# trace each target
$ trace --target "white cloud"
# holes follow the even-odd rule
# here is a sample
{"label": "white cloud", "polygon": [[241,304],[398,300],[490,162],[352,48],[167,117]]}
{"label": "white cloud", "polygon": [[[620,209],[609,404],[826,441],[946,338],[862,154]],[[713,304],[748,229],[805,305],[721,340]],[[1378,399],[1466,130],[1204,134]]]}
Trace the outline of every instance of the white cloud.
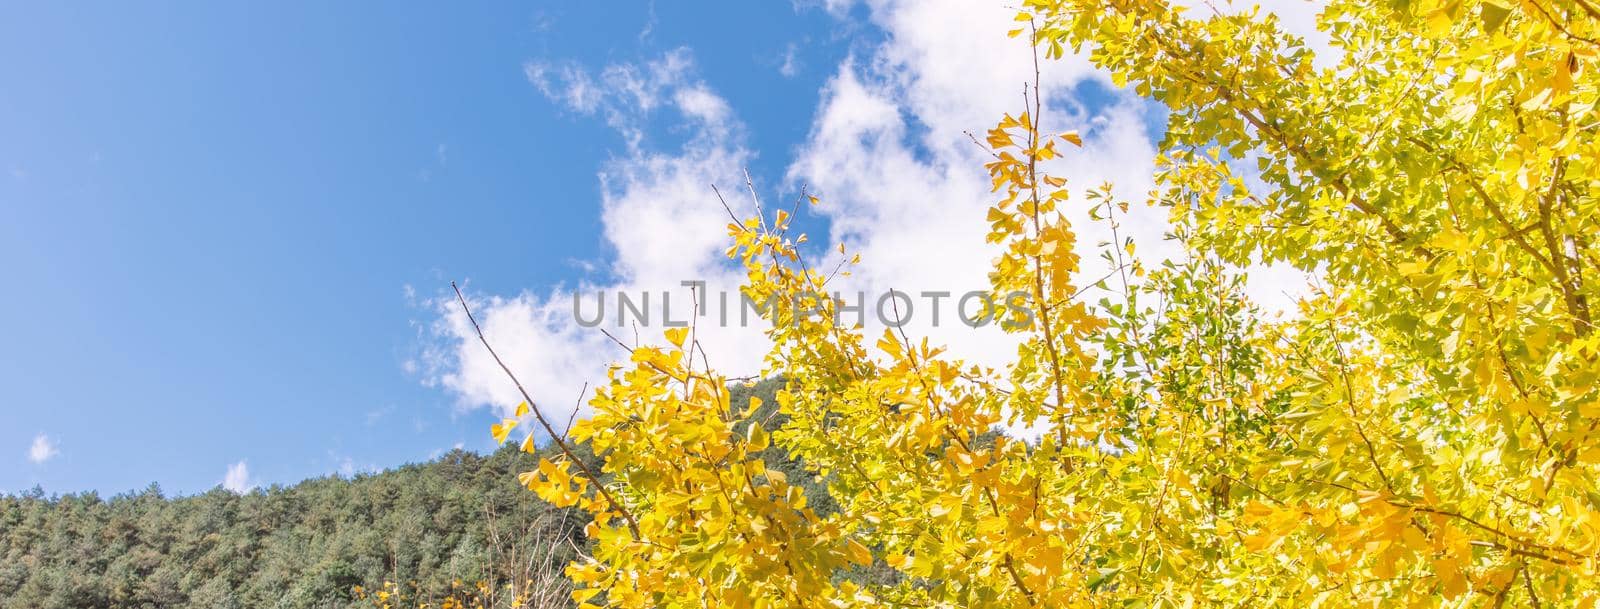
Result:
{"label": "white cloud", "polygon": [[[1035,80],[1031,51],[1025,39],[1007,38],[1015,9],[964,0],[873,0],[867,3],[869,20],[886,33],[880,44],[858,51],[839,65],[822,92],[811,130],[786,171],[790,187],[805,183],[822,196],[830,234],[811,236],[829,249],[840,241],[864,257],[855,275],[835,283],[845,294],[868,293],[868,332],[874,332],[872,298],[891,288],[910,292],[983,290],[995,250],[984,242],[983,210],[996,199],[982,165],[987,156],[966,133],[982,134],[1004,114],[1021,110],[1023,86]],[[616,64],[594,72],[570,62],[531,62],[524,67],[530,82],[555,103],[580,114],[601,117],[624,137],[628,150],[599,169],[604,236],[613,250],[609,282],[583,282],[509,295],[466,293],[491,343],[557,425],[566,420],[583,381],[597,381],[620,352],[606,337],[573,321],[573,296],[579,294],[586,318],[593,312],[596,291],[607,291],[605,327],[631,342],[633,329],[615,327],[615,291],[670,293],[679,312],[689,297],[680,280],[705,279],[713,295],[722,289],[735,296],[741,277],[724,260],[726,214],[708,189],[715,182],[742,216],[752,209],[739,172],[752,158],[735,110],[697,75],[692,55],[681,49],[643,64]],[[1078,232],[1084,284],[1102,275],[1097,243],[1111,240],[1106,224],[1089,220],[1083,191],[1110,181],[1117,196],[1134,203],[1121,236],[1134,236],[1147,262],[1181,253],[1162,237],[1168,227],[1164,210],[1142,206],[1151,187],[1155,148],[1148,127],[1164,110],[1112,85],[1080,56],[1042,62],[1043,131],[1079,130],[1085,143],[1046,169],[1068,179],[1075,196],[1067,206]],[[462,409],[488,405],[507,413],[522,399],[475,337],[453,296],[436,300],[435,345],[420,359],[426,381],[451,392]],[[994,366],[1015,355],[1015,339],[992,328],[973,330],[952,319],[954,309],[947,299],[936,329],[925,309],[915,313],[906,333],[950,345],[955,355]],[[768,345],[757,329],[702,324],[698,332],[717,368],[735,374],[754,372]],[[651,149],[643,125],[664,115],[687,138],[681,146],[665,151]],[[659,342],[660,322],[654,319],[643,340]],[[849,2],[828,2],[827,9],[842,17]]]}
{"label": "white cloud", "polygon": [[57,443],[44,433],[39,433],[34,438],[30,446],[28,453],[28,457],[29,461],[35,464],[42,464],[59,454]]}
{"label": "white cloud", "polygon": [[[843,241],[866,258],[858,274],[839,285],[845,293],[866,292],[869,302],[885,290],[962,292],[986,288],[990,250],[984,243],[983,210],[992,200],[979,151],[964,132],[981,132],[1020,104],[1023,83],[1032,81],[1031,51],[1025,41],[1005,37],[1013,12],[1001,7],[942,0],[938,2],[874,3],[871,20],[890,34],[882,45],[842,64],[827,86],[810,135],[787,172],[790,180],[807,182],[824,194],[833,243]],[[752,209],[739,172],[753,156],[743,145],[743,130],[725,100],[695,77],[692,57],[681,49],[649,63],[613,65],[594,73],[566,62],[531,62],[524,68],[531,83],[551,100],[579,114],[600,116],[627,139],[628,153],[601,168],[603,231],[614,252],[611,283],[567,285],[510,296],[467,294],[489,340],[551,418],[561,421],[570,413],[583,380],[600,380],[606,364],[621,353],[601,332],[573,323],[573,294],[579,294],[588,316],[598,291],[660,294],[668,290],[681,312],[689,297],[680,280],[705,280],[711,293],[729,292],[736,301],[740,275],[724,260],[726,215],[708,188],[718,183],[742,216]],[[1059,168],[1082,187],[1114,179],[1122,192],[1137,198],[1148,188],[1153,149],[1144,131],[1143,107],[1130,96],[1092,113],[1067,95],[1079,81],[1102,78],[1079,59],[1047,63],[1045,75],[1049,127],[1083,129],[1090,146]],[[422,358],[429,382],[453,392],[464,409],[488,404],[506,413],[522,399],[472,333],[471,325],[452,298],[436,300],[438,345]],[[928,327],[932,315],[914,313],[908,332],[925,333],[979,361],[995,364],[1014,351],[1014,339],[994,330],[975,331],[956,322],[946,300],[938,329]],[[768,344],[758,329],[705,324],[698,331],[716,366],[732,374],[755,373]],[[662,152],[647,148],[642,124],[668,106],[691,135],[679,149]],[[615,328],[615,297],[607,302],[607,328],[632,341],[632,328]],[[645,338],[658,340],[659,319]]]}
{"label": "white cloud", "polygon": [[725,126],[731,117],[731,111],[726,102],[721,98],[702,85],[698,86],[681,88],[677,90],[674,96],[674,101],[684,114],[700,122],[706,129]]}
{"label": "white cloud", "polygon": [[531,61],[524,64],[524,72],[527,79],[545,96],[570,108],[583,112],[591,112],[598,103],[599,90],[594,84],[587,73],[575,64],[556,64],[540,61]]}
{"label": "white cloud", "polygon": [[[971,142],[967,132],[980,135],[1004,113],[1022,110],[1022,87],[1036,78],[1027,39],[1005,36],[1014,26],[1015,8],[960,0],[872,0],[865,3],[872,22],[888,34],[879,46],[842,64],[824,92],[812,134],[791,167],[790,178],[816,186],[830,204],[822,210],[832,218],[832,239],[862,250],[865,263],[853,283],[875,289],[946,282],[981,288],[993,251],[982,243],[984,207],[995,201],[982,168],[986,153]],[[1090,283],[1112,268],[1098,260],[1099,244],[1112,240],[1107,223],[1089,220],[1083,191],[1110,182],[1117,197],[1133,203],[1119,233],[1134,238],[1146,263],[1182,255],[1176,244],[1163,239],[1170,226],[1164,210],[1143,205],[1152,186],[1155,145],[1146,126],[1163,121],[1165,109],[1126,90],[1116,90],[1083,56],[1039,63],[1045,106],[1039,121],[1044,132],[1078,130],[1086,143],[1045,168],[1068,181],[1074,196],[1065,206],[1076,230],[1084,268],[1079,283]],[[1306,37],[1320,64],[1335,63],[1340,55],[1314,23],[1324,3],[1301,0],[1265,0],[1262,11],[1278,16],[1286,31]],[[1251,268],[1250,295],[1270,311],[1292,310],[1292,300],[1304,293],[1305,275],[1290,268]],[[1012,355],[1008,341],[958,327],[925,330],[933,338],[952,345],[954,351],[988,363]],[[1254,3],[1219,3],[1219,13],[1243,12]]]}
{"label": "white cloud", "polygon": [[[686,48],[680,48],[663,55],[660,59],[642,64],[613,64],[595,74],[573,61],[529,61],[523,65],[526,78],[547,98],[571,111],[586,115],[601,114],[609,126],[621,132],[631,149],[639,146],[645,137],[641,121],[662,105],[675,101],[674,96],[693,86],[687,79],[693,63],[692,56]],[[690,99],[684,112],[708,112],[708,99]]]}
{"label": "white cloud", "polygon": [[[1322,65],[1332,65],[1342,58],[1343,52],[1333,47],[1328,33],[1318,30],[1316,20],[1328,2],[1316,0],[1260,0],[1259,5],[1264,12],[1268,12],[1278,17],[1280,21],[1280,27],[1284,32],[1301,37],[1306,43],[1307,47],[1317,54],[1317,64]],[[1250,3],[1239,3],[1246,6]]]}
{"label": "white cloud", "polygon": [[[831,219],[831,240],[861,252],[864,260],[856,275],[841,282],[851,292],[881,293],[886,290],[964,292],[986,289],[990,262],[999,251],[985,243],[984,209],[996,201],[983,165],[988,156],[969,138],[992,127],[1004,113],[1021,112],[1023,87],[1034,82],[1032,52],[1025,39],[1007,38],[1015,11],[1002,6],[953,0],[905,1],[869,1],[870,20],[889,34],[880,46],[841,65],[827,86],[810,137],[791,166],[790,178],[817,187],[826,203],[820,210]],[[1077,98],[1083,84],[1111,92],[1108,81],[1081,58],[1041,63],[1040,83],[1046,100],[1041,126],[1047,132],[1079,130],[1086,143],[1046,169],[1067,179],[1077,195],[1068,205],[1084,256],[1086,282],[1097,270],[1094,245],[1110,238],[1104,224],[1089,222],[1082,191],[1109,181],[1126,200],[1142,201],[1150,187],[1155,149],[1147,134],[1145,114],[1154,108],[1128,93],[1109,92],[1110,104],[1087,104]],[[913,314],[907,333],[952,346],[952,353],[992,366],[1015,354],[1015,339],[993,328],[972,329],[951,320],[952,308],[934,329],[931,315]],[[1136,205],[1123,225],[1146,253],[1161,256],[1176,253],[1161,238],[1166,226],[1163,212]]]}
{"label": "white cloud", "polygon": [[798,57],[798,46],[794,43],[789,43],[786,47],[779,69],[779,73],[783,76],[792,78],[798,74],[802,64]]}
{"label": "white cloud", "polygon": [[[612,64],[595,75],[571,64],[530,63],[526,70],[532,83],[555,102],[585,115],[600,115],[628,141],[627,153],[606,163],[598,173],[604,236],[615,252],[608,269],[613,280],[527,291],[511,296],[477,294],[467,286],[465,291],[486,336],[554,425],[562,425],[575,407],[583,381],[601,381],[606,365],[624,355],[598,328],[586,328],[574,322],[574,296],[581,297],[586,317],[592,317],[598,293],[605,293],[606,314],[602,328],[632,342],[633,328],[618,326],[616,293],[626,293],[636,301],[649,294],[652,318],[641,339],[659,342],[664,292],[669,296],[674,320],[688,319],[692,299],[682,281],[705,281],[709,290],[736,292],[740,276],[725,258],[727,216],[710,187],[714,183],[733,196],[752,155],[743,147],[743,130],[726,101],[696,77],[693,58],[681,48],[646,64]],[[419,360],[427,381],[454,393],[461,409],[488,405],[507,413],[523,399],[477,340],[470,324],[451,294],[434,302],[438,319],[433,329],[438,342]],[[715,364],[750,373],[758,366],[767,344],[758,330],[713,327],[701,325],[699,335]],[[673,150],[661,151],[648,148],[642,124],[649,119],[667,120],[689,136]],[[729,201],[748,210],[743,198]]]}
{"label": "white cloud", "polygon": [[234,493],[242,494],[254,489],[257,485],[251,478],[248,467],[246,462],[241,460],[229,466],[222,482],[223,488]]}
{"label": "white cloud", "polygon": [[373,474],[380,471],[377,465],[373,463],[360,464],[351,456],[329,449],[327,453],[328,458],[332,465],[334,475],[345,478],[352,478],[359,474]]}
{"label": "white cloud", "polygon": [[646,22],[636,38],[641,43],[648,41],[651,37],[658,22],[658,18],[656,13],[654,0],[650,0],[647,9],[648,10]]}

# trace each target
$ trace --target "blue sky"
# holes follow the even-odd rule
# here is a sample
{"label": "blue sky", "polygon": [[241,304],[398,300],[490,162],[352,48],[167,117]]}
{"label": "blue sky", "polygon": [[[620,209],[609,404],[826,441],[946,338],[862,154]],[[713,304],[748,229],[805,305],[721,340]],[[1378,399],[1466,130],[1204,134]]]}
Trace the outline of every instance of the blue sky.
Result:
{"label": "blue sky", "polygon": [[[8,271],[0,319],[0,491],[122,492],[157,482],[168,492],[197,493],[229,480],[239,488],[420,461],[456,445],[487,450],[489,421],[510,405],[506,387],[477,359],[443,297],[451,279],[464,280],[497,339],[549,402],[575,400],[582,379],[599,380],[594,337],[560,325],[572,288],[640,288],[718,272],[724,214],[702,185],[728,182],[747,166],[765,197],[794,197],[804,182],[829,201],[803,223],[821,249],[842,242],[879,263],[860,286],[982,282],[982,170],[962,131],[983,129],[1017,103],[1027,48],[1003,37],[1009,11],[968,2],[907,3],[850,3],[469,3],[448,5],[332,3],[12,3],[0,13],[0,259]],[[1146,187],[1160,110],[1112,89],[1079,59],[1047,68],[1052,123],[1085,132],[1088,148],[1061,168],[1087,186],[1110,179],[1134,193]],[[732,329],[719,339],[727,360],[758,362],[762,342]],[[978,353],[1005,351],[1004,339],[955,337]]]}

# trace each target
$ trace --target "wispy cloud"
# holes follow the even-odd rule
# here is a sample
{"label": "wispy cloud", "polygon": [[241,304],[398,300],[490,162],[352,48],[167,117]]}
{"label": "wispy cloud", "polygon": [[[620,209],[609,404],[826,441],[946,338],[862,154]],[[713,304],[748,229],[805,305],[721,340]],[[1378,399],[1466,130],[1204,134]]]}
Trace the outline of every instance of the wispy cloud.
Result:
{"label": "wispy cloud", "polygon": [[247,463],[242,460],[228,467],[222,482],[223,489],[240,494],[248,492],[256,487],[256,483],[251,478]]}
{"label": "wispy cloud", "polygon": [[792,78],[798,74],[802,66],[802,63],[798,56],[798,46],[794,43],[789,43],[786,48],[779,66],[779,73],[784,76]]}
{"label": "wispy cloud", "polygon": [[[872,0],[865,3],[870,22],[887,35],[843,59],[821,91],[810,132],[786,168],[786,188],[806,184],[821,196],[830,234],[811,238],[830,249],[841,243],[863,256],[857,273],[830,285],[845,293],[984,290],[995,250],[985,240],[984,209],[995,200],[984,168],[985,154],[966,134],[988,130],[1005,112],[1020,112],[1021,90],[1036,79],[1028,40],[1007,37],[1015,9],[963,0]],[[594,289],[671,292],[675,303],[689,295],[678,281],[704,278],[710,291],[736,293],[741,278],[724,260],[726,214],[710,195],[709,184],[743,187],[741,169],[752,159],[736,109],[698,76],[692,54],[681,48],[653,61],[592,70],[570,61],[535,61],[524,65],[528,81],[556,104],[579,114],[598,116],[623,136],[629,147],[600,170],[604,235],[613,250],[611,285],[577,284],[510,295],[467,293],[490,340],[550,415],[565,419],[582,381],[598,379],[618,351],[598,332],[573,322],[572,295],[581,292],[591,304]],[[1121,199],[1141,203],[1152,188],[1156,148],[1149,126],[1163,117],[1163,108],[1117,87],[1082,56],[1042,64],[1043,131],[1080,131],[1085,144],[1050,164],[1047,170],[1068,180],[1074,195],[1069,208],[1088,278],[1101,275],[1096,247],[1112,239],[1108,225],[1089,219],[1083,192],[1110,182]],[[439,299],[435,348],[425,357],[426,381],[454,393],[463,409],[489,404],[507,412],[521,399],[480,344],[452,299]],[[950,323],[935,327],[923,316],[906,328],[976,363],[996,365],[1014,358],[1017,336]],[[757,329],[716,327],[700,326],[699,335],[717,368],[733,374],[755,372],[768,343]],[[1180,247],[1164,238],[1170,227],[1164,210],[1136,204],[1122,220],[1123,237],[1131,233],[1148,260],[1180,257]],[[679,148],[652,151],[649,135],[663,127],[690,136]],[[838,0],[825,5],[842,19],[851,1]],[[728,197],[738,215],[753,207],[746,198]],[[784,73],[798,68],[785,60]]]}
{"label": "wispy cloud", "polygon": [[[743,184],[742,170],[753,157],[744,145],[744,128],[725,99],[699,78],[691,52],[679,48],[649,62],[613,64],[594,71],[566,61],[529,62],[524,68],[530,82],[555,103],[578,114],[600,116],[627,141],[627,150],[599,168],[603,237],[613,247],[614,257],[605,263],[582,262],[609,271],[606,283],[588,282],[508,295],[481,294],[467,285],[466,293],[486,335],[548,416],[564,421],[576,406],[582,382],[603,375],[607,363],[620,358],[620,350],[596,329],[581,327],[572,320],[573,295],[609,291],[671,293],[674,306],[688,306],[690,293],[681,280],[706,280],[708,289],[735,292],[740,276],[725,257],[727,217],[710,186]],[[461,409],[490,405],[507,412],[522,399],[480,344],[452,295],[436,301],[435,343],[418,361],[426,382],[455,393]],[[703,327],[700,336],[717,363],[742,364],[747,370],[758,366],[767,343],[757,330]],[[648,133],[663,124],[680,138],[666,150],[654,149]],[[748,211],[749,203],[730,201]]]}
{"label": "wispy cloud", "polygon": [[[983,164],[989,157],[967,134],[985,132],[1004,114],[1021,112],[1021,91],[1036,80],[1028,40],[1007,37],[1015,11],[1004,6],[958,0],[868,1],[869,20],[887,34],[880,43],[842,61],[824,88],[810,133],[789,168],[789,180],[816,188],[826,203],[817,209],[830,220],[829,241],[862,253],[863,264],[836,284],[846,293],[882,294],[889,290],[963,293],[987,288],[991,261],[999,252],[985,240],[984,210],[996,200]],[[1046,169],[1067,180],[1079,202],[1083,191],[1111,181],[1123,197],[1139,201],[1150,188],[1155,149],[1145,129],[1148,105],[1130,93],[1113,90],[1107,77],[1079,57],[1043,63],[1039,81],[1045,103],[1040,122],[1045,132],[1080,131],[1086,143]],[[986,365],[999,365],[1014,357],[1017,338],[992,327],[975,329],[958,324],[935,325],[926,316],[910,323],[905,331],[951,347],[952,354]],[[1159,255],[1173,253],[1160,247],[1166,222],[1160,210],[1136,207],[1123,228],[1134,232],[1142,250]],[[1111,237],[1103,224],[1089,221],[1085,204],[1069,204],[1086,267],[1097,259],[1089,248]],[[1107,92],[1092,103],[1084,102],[1078,93],[1088,86]],[[867,335],[881,331],[881,322],[868,318]]]}
{"label": "wispy cloud", "polygon": [[[890,33],[880,45],[842,62],[822,93],[812,130],[786,173],[792,190],[804,182],[821,191],[832,229],[827,241],[864,253],[864,271],[838,284],[844,292],[882,293],[885,289],[966,291],[986,288],[991,253],[984,239],[983,209],[991,199],[981,153],[966,138],[965,131],[981,131],[1017,104],[1022,84],[1033,79],[1027,42],[1005,37],[1013,13],[1001,7],[949,0],[938,2],[874,3],[872,21]],[[524,65],[530,83],[557,104],[579,114],[600,116],[628,142],[628,151],[601,168],[603,234],[614,250],[611,285],[583,283],[508,296],[467,293],[489,339],[553,419],[570,413],[582,381],[597,379],[619,352],[598,330],[579,327],[571,315],[574,292],[592,296],[595,290],[672,293],[674,302],[689,301],[681,280],[702,279],[710,292],[737,294],[742,274],[725,259],[727,217],[709,186],[718,183],[738,214],[748,215],[755,206],[742,191],[742,169],[755,155],[745,146],[744,127],[725,99],[698,77],[692,54],[680,48],[648,63],[611,65],[596,71],[565,61],[535,61]],[[1052,128],[1084,130],[1090,147],[1066,172],[1080,186],[1118,180],[1124,192],[1143,194],[1155,151],[1145,132],[1141,105],[1131,94],[1104,108],[1088,109],[1066,95],[1078,82],[1101,77],[1082,60],[1052,62],[1046,73]],[[477,340],[460,308],[449,298],[438,300],[437,347],[424,359],[427,381],[451,391],[464,409],[488,404],[506,412],[522,399]],[[709,325],[696,332],[720,370],[733,374],[756,373],[769,342],[758,329]],[[961,354],[989,364],[1015,353],[1015,338],[996,331],[976,332],[956,323],[942,329],[908,327],[959,348]],[[690,135],[680,147],[652,151],[648,134],[662,127]],[[658,340],[657,327],[644,340]]]}
{"label": "wispy cloud", "polygon": [[370,410],[365,414],[365,424],[370,427],[380,422],[396,411],[396,406],[392,404],[383,407]]}
{"label": "wispy cloud", "polygon": [[638,42],[642,44],[650,40],[658,23],[658,20],[656,12],[655,1],[651,0],[648,4],[647,13],[647,20],[637,37]]}
{"label": "wispy cloud", "polygon": [[42,464],[56,456],[59,452],[55,441],[43,433],[39,433],[34,438],[30,446],[28,453],[28,457],[29,461],[35,464]]}
{"label": "wispy cloud", "polygon": [[691,77],[695,66],[692,54],[687,48],[677,48],[652,61],[637,63],[616,63],[595,72],[572,60],[536,60],[526,62],[523,67],[525,77],[547,98],[569,110],[581,114],[602,116],[608,125],[619,132],[632,148],[637,148],[645,139],[644,123],[660,108],[675,102],[675,95],[694,88],[701,83]]}
{"label": "wispy cloud", "polygon": [[333,465],[333,473],[344,478],[352,478],[360,474],[371,474],[379,472],[380,468],[376,464],[369,462],[363,464],[356,461],[354,457],[329,449],[327,453],[328,458]]}

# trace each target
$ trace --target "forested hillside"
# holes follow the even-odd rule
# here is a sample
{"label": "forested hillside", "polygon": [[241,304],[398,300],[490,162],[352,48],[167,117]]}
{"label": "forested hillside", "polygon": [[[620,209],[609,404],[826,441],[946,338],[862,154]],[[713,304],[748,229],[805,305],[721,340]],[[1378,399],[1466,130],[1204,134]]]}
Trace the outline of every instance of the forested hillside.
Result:
{"label": "forested hillside", "polygon": [[[513,444],[488,456],[457,450],[432,461],[350,479],[329,477],[237,494],[218,488],[195,496],[167,497],[153,483],[147,490],[105,498],[93,492],[49,497],[39,491],[0,497],[0,609],[99,607],[160,608],[331,608],[380,606],[385,600],[396,606],[449,606],[448,600],[508,608],[518,596],[530,607],[570,606],[563,566],[585,546],[583,517],[553,508],[518,486],[516,473],[534,468],[539,457],[518,452]],[[771,416],[773,381],[734,391],[741,403],[753,392],[764,397],[765,407],[756,414],[774,429],[780,421]],[[802,481],[803,471],[774,452],[769,460]]]}
{"label": "forested hillside", "polygon": [[[431,462],[349,479],[330,477],[238,495],[220,488],[190,497],[165,497],[157,486],[107,499],[91,492],[47,498],[36,492],[0,499],[0,594],[5,608],[88,607],[340,607],[351,605],[353,587],[415,581],[427,592],[444,593],[455,579],[504,581],[525,571],[510,559],[534,551],[555,554],[555,574],[573,551],[565,540],[581,537],[580,528],[516,487],[515,471],[531,458],[508,448],[485,457],[457,450]],[[535,530],[509,530],[531,523]]]}

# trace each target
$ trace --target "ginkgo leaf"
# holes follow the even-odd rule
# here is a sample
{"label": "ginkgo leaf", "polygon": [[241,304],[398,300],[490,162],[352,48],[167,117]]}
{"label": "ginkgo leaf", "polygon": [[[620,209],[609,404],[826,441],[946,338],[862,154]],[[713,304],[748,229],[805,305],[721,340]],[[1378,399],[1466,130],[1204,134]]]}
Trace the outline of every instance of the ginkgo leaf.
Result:
{"label": "ginkgo leaf", "polygon": [[872,562],[872,552],[864,545],[854,539],[846,539],[846,550],[853,562],[859,565],[870,565]]}
{"label": "ginkgo leaf", "polygon": [[525,438],[520,447],[521,451],[526,453],[533,454],[537,452],[537,448],[535,440],[536,438],[536,433],[529,433]]}
{"label": "ginkgo leaf", "polygon": [[503,444],[506,440],[509,434],[518,424],[518,419],[512,418],[507,418],[491,426],[491,433],[497,444]]}
{"label": "ginkgo leaf", "polygon": [[759,422],[753,422],[749,425],[747,436],[750,451],[757,452],[765,449],[769,444],[769,437],[765,430],[760,426]]}
{"label": "ginkgo leaf", "polygon": [[1493,1],[1485,1],[1479,5],[1483,29],[1486,31],[1493,31],[1498,30],[1510,14],[1510,9],[1499,4]]}
{"label": "ginkgo leaf", "polygon": [[[587,602],[628,609],[664,606],[1188,607],[1565,606],[1598,598],[1593,559],[1600,508],[1595,462],[1600,459],[1600,332],[1595,332],[1600,218],[1594,186],[1600,143],[1592,113],[1600,104],[1599,13],[1557,3],[1336,0],[1318,5],[1318,28],[1335,42],[1310,46],[1267,12],[1191,10],[1166,0],[1030,0],[1017,13],[1043,62],[1072,54],[1162,110],[1167,129],[1152,134],[1153,173],[1121,185],[1069,190],[1072,163],[1116,163],[1115,157],[1062,160],[1065,145],[1084,146],[1080,133],[1043,131],[1067,120],[1028,83],[1020,109],[1000,117],[980,142],[986,213],[965,219],[983,235],[984,311],[999,350],[965,362],[966,334],[895,323],[872,331],[778,308],[760,313],[770,350],[761,361],[765,399],[682,356],[688,329],[666,331],[677,351],[643,346],[611,370],[571,433],[594,462],[563,456],[518,479],[548,502],[588,514],[584,555],[567,570]],[[810,267],[782,212],[771,227],[754,218],[727,227],[745,296],[787,303],[829,292],[832,269]],[[921,316],[897,297],[880,315]],[[877,557],[897,573],[855,577]],[[1154,257],[1145,234],[1164,235]]]}
{"label": "ginkgo leaf", "polygon": [[680,327],[676,328],[668,328],[663,332],[668,342],[678,347],[683,347],[689,333],[689,327]]}

